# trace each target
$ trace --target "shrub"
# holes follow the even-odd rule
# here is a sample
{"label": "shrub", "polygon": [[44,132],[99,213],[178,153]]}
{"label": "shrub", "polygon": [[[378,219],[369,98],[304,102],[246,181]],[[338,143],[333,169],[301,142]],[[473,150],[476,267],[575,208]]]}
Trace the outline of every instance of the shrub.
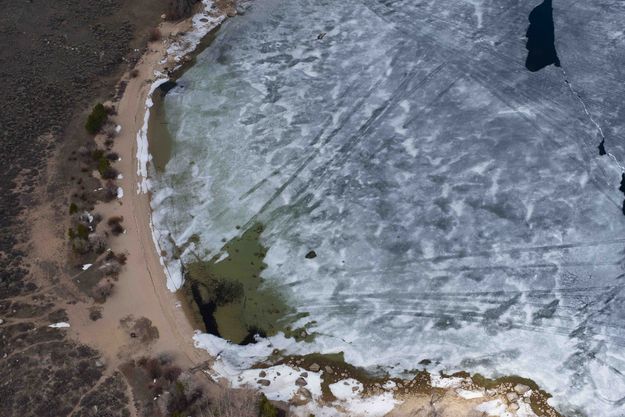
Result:
{"label": "shrub", "polygon": [[78,208],[76,204],[72,202],[69,207],[69,214],[75,214],[78,210]]}
{"label": "shrub", "polygon": [[95,134],[98,133],[108,118],[108,114],[106,109],[103,104],[99,103],[93,108],[91,113],[88,117],[85,126],[86,130],[91,134]]}
{"label": "shrub", "polygon": [[92,321],[96,321],[102,317],[101,309],[99,308],[93,307],[89,309],[89,317]]}
{"label": "shrub", "polygon": [[101,266],[99,269],[104,275],[109,275],[114,277],[115,278],[118,276],[121,269],[121,267],[119,263],[115,261],[110,261]]}
{"label": "shrub", "polygon": [[107,123],[102,129],[102,131],[106,136],[109,139],[114,139],[117,135],[118,134],[116,125],[112,123]]}
{"label": "shrub", "polygon": [[113,216],[108,219],[107,224],[110,226],[114,225],[114,224],[123,222],[124,219],[123,216]]}
{"label": "shrub", "polygon": [[86,240],[78,237],[74,237],[72,238],[71,239],[71,243],[73,251],[79,254],[85,254],[89,252],[90,248],[89,242]]}
{"label": "shrub", "polygon": [[103,156],[98,160],[98,171],[103,178],[103,176],[105,171],[109,168],[110,168],[110,162],[108,159]]}
{"label": "shrub", "polygon": [[88,226],[84,224],[80,223],[76,225],[76,232],[75,236],[82,239],[87,240],[89,236],[90,231]]}
{"label": "shrub", "polygon": [[108,166],[110,167],[105,168],[101,173],[101,177],[104,179],[115,179],[118,177],[119,173],[115,168]]}
{"label": "shrub", "polygon": [[102,280],[98,282],[92,291],[92,297],[98,302],[105,302],[108,297],[112,294],[113,285],[110,281],[106,279],[102,279]]}
{"label": "shrub", "polygon": [[278,409],[267,399],[265,395],[261,393],[259,403],[259,417],[278,417]]}
{"label": "shrub", "polygon": [[105,183],[104,192],[104,197],[105,201],[111,201],[117,198],[117,188],[118,188],[114,181],[110,180],[109,180]]}
{"label": "shrub", "polygon": [[168,365],[163,368],[163,377],[169,381],[172,382],[176,381],[182,372],[180,368],[176,366],[172,365]]}
{"label": "shrub", "polygon": [[139,71],[138,69],[134,69],[132,70],[131,70],[129,74],[130,78],[134,78],[138,77],[139,73]]}
{"label": "shrub", "polygon": [[107,247],[107,243],[106,239],[102,236],[97,234],[91,234],[89,237],[89,242],[93,251],[99,254],[103,253],[106,249]]}
{"label": "shrub", "polygon": [[160,29],[156,28],[152,28],[149,32],[148,37],[149,42],[153,42],[158,41],[161,39],[162,35]]}

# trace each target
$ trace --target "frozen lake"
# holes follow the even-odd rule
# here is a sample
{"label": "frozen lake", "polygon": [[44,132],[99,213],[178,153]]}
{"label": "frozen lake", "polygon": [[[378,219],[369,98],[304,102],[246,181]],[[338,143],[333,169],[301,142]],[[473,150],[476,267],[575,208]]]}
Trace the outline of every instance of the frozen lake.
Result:
{"label": "frozen lake", "polygon": [[[179,245],[197,233],[202,250],[216,251],[246,225],[264,223],[263,243],[269,248],[263,279],[280,290],[295,310],[311,314],[297,324],[316,322],[311,329],[319,335],[305,350],[344,352],[348,362],[367,367],[382,366],[393,374],[420,367],[419,362],[429,360],[428,370],[465,370],[493,375],[516,374],[531,378],[554,395],[554,403],[565,416],[625,416],[625,295],[623,291],[625,235],[620,164],[625,161],[623,88],[625,79],[625,3],[615,0],[580,1],[554,0],[555,44],[561,67],[550,65],[533,73],[526,68],[528,15],[540,2],[524,0],[359,0],[260,0],[244,15],[229,21],[165,99],[167,124],[174,140],[171,159],[163,173],[156,175],[153,202],[156,228],[169,232]],[[600,155],[598,148],[603,139],[607,155]],[[318,254],[313,260],[304,258],[311,249]]]}

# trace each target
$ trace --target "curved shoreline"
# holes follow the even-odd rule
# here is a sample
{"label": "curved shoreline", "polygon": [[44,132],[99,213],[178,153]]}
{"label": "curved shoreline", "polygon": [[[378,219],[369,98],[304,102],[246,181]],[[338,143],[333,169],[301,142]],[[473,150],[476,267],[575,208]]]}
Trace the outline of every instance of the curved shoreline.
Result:
{"label": "curved shoreline", "polygon": [[[199,366],[211,360],[207,352],[195,348],[192,338],[196,330],[188,318],[176,294],[165,286],[169,277],[164,263],[160,256],[158,243],[152,227],[152,213],[150,205],[149,180],[146,176],[149,158],[146,133],[151,95],[160,83],[167,81],[166,73],[179,67],[194,49],[201,38],[220,24],[226,17],[226,12],[212,11],[219,14],[204,29],[204,33],[195,26],[208,16],[212,2],[204,0],[202,10],[191,18],[178,22],[162,22],[159,26],[163,40],[150,43],[148,49],[135,66],[133,76],[126,74],[117,86],[124,91],[116,105],[117,113],[112,119],[121,129],[112,150],[121,156],[115,166],[123,176],[116,181],[122,191],[117,201],[97,204],[95,210],[107,218],[119,216],[124,218],[125,233],[110,241],[110,248],[114,253],[127,253],[128,259],[116,285],[115,296],[108,299],[102,306],[103,319],[95,327],[83,313],[85,306],[82,302],[67,308],[72,322],[71,332],[82,341],[95,346],[102,352],[106,360],[116,368],[133,353],[143,351],[147,354],[164,352],[172,354],[186,367]],[[120,321],[130,316],[149,318],[159,332],[159,337],[148,346],[136,346],[119,326]]]}

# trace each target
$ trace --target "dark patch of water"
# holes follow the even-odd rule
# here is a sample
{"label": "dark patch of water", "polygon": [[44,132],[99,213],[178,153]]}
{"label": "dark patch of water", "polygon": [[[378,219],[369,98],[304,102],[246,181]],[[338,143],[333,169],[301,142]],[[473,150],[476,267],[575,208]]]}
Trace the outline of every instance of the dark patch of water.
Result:
{"label": "dark patch of water", "polygon": [[600,143],[598,147],[599,151],[599,155],[602,156],[607,154],[607,153],[605,149],[605,139],[603,139]]}
{"label": "dark patch of water", "polygon": [[196,304],[205,327],[206,332],[216,336],[221,337],[219,333],[218,328],[217,322],[214,316],[215,311],[217,307],[216,303],[214,301],[204,302],[197,284],[193,283],[191,286],[191,293],[194,300]]}
{"label": "dark patch of water", "polygon": [[177,87],[178,83],[177,82],[172,80],[169,80],[164,83],[159,85],[158,88],[159,92],[160,92],[162,97],[163,97],[170,91],[174,88]]}
{"label": "dark patch of water", "polygon": [[526,48],[528,52],[525,65],[528,70],[534,72],[552,64],[559,68],[560,62],[555,47],[555,41],[553,17],[552,0],[544,0],[541,4],[533,9],[529,15],[529,25],[526,34],[527,39]]}

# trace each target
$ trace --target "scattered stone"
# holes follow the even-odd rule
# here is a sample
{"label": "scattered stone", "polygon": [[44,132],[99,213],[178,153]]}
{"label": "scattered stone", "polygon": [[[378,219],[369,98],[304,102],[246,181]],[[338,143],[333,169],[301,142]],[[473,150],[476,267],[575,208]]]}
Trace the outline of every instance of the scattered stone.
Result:
{"label": "scattered stone", "polygon": [[334,373],[333,369],[329,366],[325,366],[324,370],[325,368],[325,370],[328,374],[332,374]]}
{"label": "scattered stone", "polygon": [[305,256],[306,259],[313,259],[317,257],[317,255],[315,251],[314,250],[310,250]]}
{"label": "scattered stone", "polygon": [[508,401],[513,402],[517,400],[519,398],[517,393],[515,392],[509,392],[506,395],[506,399],[507,397]]}
{"label": "scattered stone", "polygon": [[321,32],[317,37],[318,40],[322,40],[325,37],[326,33],[327,32]]}
{"label": "scattered stone", "polygon": [[522,395],[523,395],[530,390],[530,387],[522,384],[517,384],[514,388],[517,394]]}
{"label": "scattered stone", "polygon": [[[301,377],[306,378],[308,377],[308,372],[302,372],[300,375]],[[1,321],[0,319],[0,323],[1,325]]]}
{"label": "scattered stone", "polygon": [[508,407],[510,411],[517,411],[519,409],[519,405],[515,403],[513,403]]}
{"label": "scattered stone", "polygon": [[312,363],[314,364],[310,365],[310,371],[314,372],[318,372],[320,370],[320,366],[316,363]]}
{"label": "scattered stone", "polygon": [[104,362],[100,359],[96,359],[95,362],[95,366],[99,368],[104,367]]}
{"label": "scattered stone", "polygon": [[296,385],[301,386],[305,386],[307,385],[307,381],[302,377],[299,377],[295,382]]}
{"label": "scattered stone", "polygon": [[260,379],[256,382],[260,385],[265,386],[269,386],[271,382],[269,380],[265,379]]}
{"label": "scattered stone", "polygon": [[261,378],[265,378],[267,375],[265,371],[261,371],[259,374],[260,379]]}

